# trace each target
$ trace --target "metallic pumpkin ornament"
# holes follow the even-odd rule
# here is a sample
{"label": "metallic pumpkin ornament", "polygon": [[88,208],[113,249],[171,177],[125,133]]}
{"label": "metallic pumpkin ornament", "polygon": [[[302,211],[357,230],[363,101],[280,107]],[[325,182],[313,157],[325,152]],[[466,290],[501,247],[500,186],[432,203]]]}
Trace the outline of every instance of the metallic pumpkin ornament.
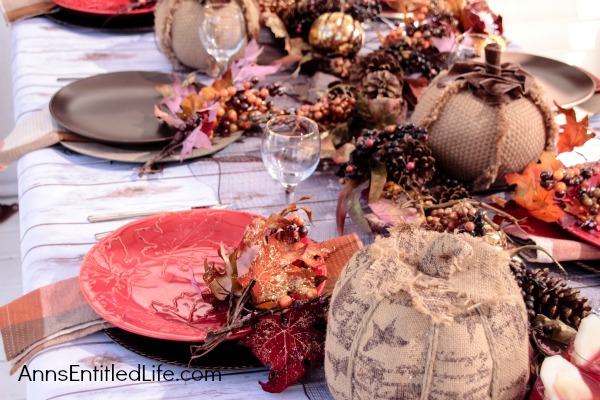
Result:
{"label": "metallic pumpkin ornament", "polygon": [[309,34],[309,43],[314,50],[323,54],[340,54],[344,56],[348,56],[356,54],[361,48],[363,44],[365,36],[364,30],[360,23],[351,16],[342,12],[329,12],[321,15],[314,21]]}

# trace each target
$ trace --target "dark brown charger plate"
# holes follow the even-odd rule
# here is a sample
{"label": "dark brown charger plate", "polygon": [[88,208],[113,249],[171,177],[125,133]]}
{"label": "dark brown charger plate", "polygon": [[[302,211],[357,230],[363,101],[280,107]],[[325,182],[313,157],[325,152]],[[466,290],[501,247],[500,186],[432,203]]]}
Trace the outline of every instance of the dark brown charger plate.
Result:
{"label": "dark brown charger plate", "polygon": [[532,74],[543,86],[545,90],[547,100],[551,105],[555,101],[559,106],[568,108],[581,103],[588,99],[594,94],[596,87],[594,80],[588,74],[577,68],[557,60],[531,54],[511,52],[504,52],[502,55],[502,62],[508,62],[520,64],[522,68]]}
{"label": "dark brown charger plate", "polygon": [[51,114],[61,126],[84,137],[100,142],[122,144],[144,144],[165,142],[173,137],[173,132],[167,125],[159,123],[153,114],[154,106],[162,100],[162,95],[155,89],[155,85],[172,83],[172,75],[156,72],[134,71],[125,71],[98,75],[72,82],[58,91],[52,98],[49,106]]}
{"label": "dark brown charger plate", "polygon": [[83,29],[98,30],[114,33],[139,33],[150,32],[154,30],[154,16],[152,13],[148,14],[105,15],[84,13],[57,6],[44,16],[59,24]]}
{"label": "dark brown charger plate", "polygon": [[190,363],[191,352],[189,347],[198,343],[163,340],[137,335],[118,328],[109,328],[104,331],[113,341],[131,351],[148,358],[161,362],[187,367],[210,369],[216,370],[221,369],[225,370],[255,368],[263,366],[261,362],[256,358],[249,347],[239,345],[235,340],[224,341],[208,354]]}

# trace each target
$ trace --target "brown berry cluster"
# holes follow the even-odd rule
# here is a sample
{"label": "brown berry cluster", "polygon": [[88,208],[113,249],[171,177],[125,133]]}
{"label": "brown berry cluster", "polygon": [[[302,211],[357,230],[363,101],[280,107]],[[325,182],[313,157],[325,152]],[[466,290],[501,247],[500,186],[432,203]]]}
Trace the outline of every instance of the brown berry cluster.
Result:
{"label": "brown berry cluster", "polygon": [[575,215],[579,218],[582,228],[590,230],[600,231],[600,186],[597,184],[600,179],[600,165],[596,164],[590,165],[585,165],[579,164],[570,168],[561,168],[554,171],[543,171],[540,175],[540,186],[553,192],[554,199],[563,204],[569,212]]}
{"label": "brown berry cluster", "polygon": [[429,210],[425,220],[426,224],[428,228],[441,232],[446,232],[467,233],[472,235],[481,237],[485,235],[485,227],[486,223],[484,218],[485,212],[477,208],[469,202],[460,202],[450,207]]}
{"label": "brown berry cluster", "polygon": [[258,83],[258,78],[254,78],[243,83],[243,88],[239,90],[236,87],[232,86],[218,90],[203,92],[204,97],[211,101],[217,101],[221,104],[217,110],[217,117],[214,130],[215,135],[222,136],[227,136],[239,130],[247,130],[252,129],[256,122],[272,114],[281,113],[268,98],[283,94],[279,83],[274,83],[267,86],[255,88]]}
{"label": "brown berry cluster", "polygon": [[338,77],[343,79],[347,79],[350,74],[350,70],[354,63],[354,58],[349,58],[340,56],[334,58],[330,60],[330,72],[334,75]]}
{"label": "brown berry cluster", "polygon": [[290,241],[293,243],[297,242],[301,239],[306,237],[308,233],[308,229],[305,225],[305,220],[301,217],[296,214],[290,214],[287,218],[290,222],[290,224],[282,228],[274,229],[267,235],[266,240],[271,236],[276,235],[280,241]]}
{"label": "brown berry cluster", "polygon": [[314,105],[303,105],[296,111],[296,115],[308,117],[322,124],[337,123],[346,121],[351,116],[354,106],[356,103],[356,98],[350,94],[346,93],[340,94],[332,92],[318,100]]}

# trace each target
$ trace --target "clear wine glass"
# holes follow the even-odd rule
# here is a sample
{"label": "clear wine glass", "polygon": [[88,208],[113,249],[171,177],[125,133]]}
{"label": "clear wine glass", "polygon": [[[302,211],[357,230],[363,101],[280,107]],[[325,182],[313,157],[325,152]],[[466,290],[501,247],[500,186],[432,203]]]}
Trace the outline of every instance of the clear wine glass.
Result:
{"label": "clear wine glass", "polygon": [[492,35],[470,32],[469,32],[456,37],[452,47],[448,56],[448,67],[450,68],[455,62],[474,61],[483,61],[485,54],[485,47],[489,44],[496,43],[500,45],[503,51],[506,47],[506,41],[500,35]]}
{"label": "clear wine glass", "polygon": [[200,16],[201,20],[199,31],[200,40],[209,55],[213,56],[219,67],[219,78],[227,71],[227,69],[231,58],[242,48],[245,43],[246,37],[246,24],[243,11],[235,0],[229,1],[212,0],[205,3],[202,7]]}
{"label": "clear wine glass", "polygon": [[293,199],[293,194],[296,187],[300,182],[308,178],[315,170],[319,164],[321,143],[318,126],[313,120],[303,117],[292,115],[274,117],[267,123],[262,141],[261,151],[263,162],[271,176],[280,181],[286,191],[286,201],[288,205]]}

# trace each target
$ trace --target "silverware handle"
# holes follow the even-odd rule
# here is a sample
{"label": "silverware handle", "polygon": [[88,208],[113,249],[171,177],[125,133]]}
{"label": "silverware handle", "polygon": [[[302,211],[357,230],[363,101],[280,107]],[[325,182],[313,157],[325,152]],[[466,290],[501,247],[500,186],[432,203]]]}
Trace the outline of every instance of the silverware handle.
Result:
{"label": "silverware handle", "polygon": [[162,210],[144,211],[115,213],[103,214],[91,215],[87,218],[90,223],[102,222],[118,220],[139,217],[148,216],[167,212],[171,212],[188,210],[191,208],[186,208],[178,209]]}

